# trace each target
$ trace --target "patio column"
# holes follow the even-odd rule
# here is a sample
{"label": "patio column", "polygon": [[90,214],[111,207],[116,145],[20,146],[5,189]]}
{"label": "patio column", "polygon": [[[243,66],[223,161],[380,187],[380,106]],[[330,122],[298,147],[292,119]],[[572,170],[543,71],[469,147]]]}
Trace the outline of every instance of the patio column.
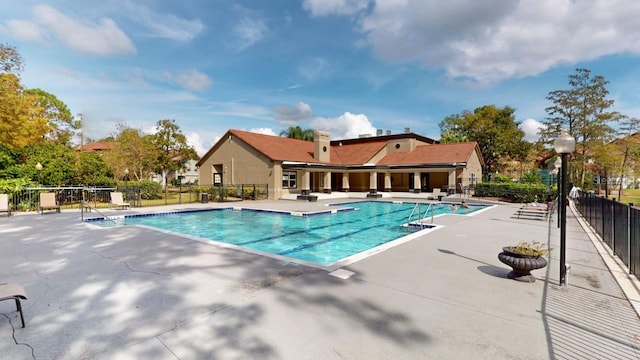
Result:
{"label": "patio column", "polygon": [[370,178],[369,193],[372,194],[376,194],[377,192],[377,172],[373,171],[369,172]]}
{"label": "patio column", "polygon": [[310,193],[310,172],[307,170],[303,170],[302,176],[301,179],[301,189],[302,195],[309,195]]}
{"label": "patio column", "polygon": [[376,171],[372,171],[369,173],[370,177],[369,193],[367,194],[367,198],[378,198],[382,197],[382,194],[377,193],[377,173]]}
{"label": "patio column", "polygon": [[327,194],[330,194],[332,185],[331,184],[331,171],[330,173],[329,171],[324,173],[324,185],[323,192]]}
{"label": "patio column", "polygon": [[456,180],[456,173],[455,169],[451,171],[449,171],[448,176],[448,188],[451,189],[453,188],[453,192],[455,195],[456,191],[456,185],[457,187]]}
{"label": "patio column", "polygon": [[392,191],[391,176],[390,172],[386,171],[384,175],[384,189],[386,192],[390,192]]}
{"label": "patio column", "polygon": [[348,192],[350,187],[349,184],[349,173],[347,172],[343,172],[342,175],[342,186],[344,191],[347,192]]}
{"label": "patio column", "polygon": [[414,189],[411,191],[414,193],[419,193],[421,188],[421,176],[420,172],[417,172],[417,171],[413,173],[414,179]]}

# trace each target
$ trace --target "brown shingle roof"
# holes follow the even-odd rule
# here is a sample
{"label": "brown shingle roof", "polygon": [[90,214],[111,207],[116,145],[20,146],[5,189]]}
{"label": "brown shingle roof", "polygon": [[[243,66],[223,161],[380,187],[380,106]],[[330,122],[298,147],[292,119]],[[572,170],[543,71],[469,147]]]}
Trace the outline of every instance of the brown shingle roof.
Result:
{"label": "brown shingle roof", "polygon": [[246,143],[267,157],[272,160],[283,161],[317,162],[313,159],[314,142],[261,134],[238,130],[229,130],[230,133]]}
{"label": "brown shingle roof", "polygon": [[99,142],[95,142],[84,144],[82,145],[82,149],[79,145],[76,149],[78,151],[90,152],[91,151],[99,151],[110,150],[114,148],[114,147],[118,145],[118,142],[104,141],[97,141]]}
{"label": "brown shingle roof", "polygon": [[376,142],[356,143],[339,146],[331,146],[331,157],[332,163],[346,165],[361,165],[366,163],[375,155],[386,146],[387,141],[380,141]]}
{"label": "brown shingle roof", "polygon": [[[275,136],[260,134],[237,130],[230,130],[229,132],[254,148],[272,160],[285,161],[294,161],[314,163],[319,162],[313,157],[314,146],[313,142]],[[342,146],[338,145],[334,145],[330,146],[330,164],[341,165],[349,165],[364,164],[382,149],[386,145],[386,141],[382,140],[380,141],[361,143],[356,143]]]}
{"label": "brown shingle roof", "polygon": [[[222,138],[226,139],[228,135],[232,135],[273,161],[288,161],[310,163],[319,163],[313,156],[314,146],[313,142],[255,133],[239,130],[231,129]],[[417,146],[415,150],[411,152],[395,153],[389,154],[376,163],[378,165],[412,165],[466,163],[477,148],[477,143],[473,142],[466,143],[438,144]],[[329,165],[362,165],[367,163],[387,145],[388,139],[382,137],[378,139],[366,139],[366,141],[359,141],[355,139],[342,141],[332,141],[330,147],[330,158]],[[222,139],[202,157],[197,165],[200,166],[203,161],[221,145]],[[415,136],[415,134],[407,134],[406,136]]]}
{"label": "brown shingle roof", "polygon": [[407,165],[428,164],[459,163],[466,163],[469,159],[477,147],[477,143],[473,142],[465,142],[461,143],[457,143],[417,146],[413,152],[403,152],[387,154],[384,158],[379,161],[376,165]]}

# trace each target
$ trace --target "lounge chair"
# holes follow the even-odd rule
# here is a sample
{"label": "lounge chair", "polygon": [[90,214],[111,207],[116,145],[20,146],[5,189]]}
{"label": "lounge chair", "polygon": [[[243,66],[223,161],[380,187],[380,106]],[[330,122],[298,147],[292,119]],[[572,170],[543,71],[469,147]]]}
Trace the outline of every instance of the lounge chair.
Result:
{"label": "lounge chair", "polygon": [[433,188],[432,192],[428,197],[428,199],[439,199],[441,190],[440,188]]}
{"label": "lounge chair", "polygon": [[544,203],[530,203],[522,205],[516,212],[518,219],[522,217],[534,218],[542,220],[546,219],[550,213],[554,210],[554,202],[550,202],[546,204]]}
{"label": "lounge chair", "polygon": [[54,193],[40,193],[40,200],[39,209],[41,213],[42,214],[43,214],[45,210],[54,210],[59,213],[60,213],[60,206],[57,201],[56,198],[56,194]]}
{"label": "lounge chair", "polygon": [[22,322],[22,326],[24,329],[25,325],[21,304],[20,299],[27,299],[25,290],[21,285],[17,284],[0,284],[0,301],[14,299],[16,304],[17,310],[20,314],[20,317]]}
{"label": "lounge chair", "polygon": [[123,194],[120,192],[111,192],[110,195],[111,200],[109,206],[110,204],[110,208],[120,208],[124,209],[126,208],[130,208],[130,204],[126,202],[124,202],[123,198]]}
{"label": "lounge chair", "polygon": [[9,199],[7,194],[0,194],[0,212],[7,212],[7,216],[11,216],[11,204],[9,203]]}

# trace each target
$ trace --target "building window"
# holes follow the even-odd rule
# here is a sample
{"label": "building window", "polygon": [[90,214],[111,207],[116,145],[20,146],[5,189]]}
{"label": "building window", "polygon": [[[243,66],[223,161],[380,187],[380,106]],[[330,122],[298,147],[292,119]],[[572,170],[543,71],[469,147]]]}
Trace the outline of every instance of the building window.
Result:
{"label": "building window", "polygon": [[283,171],[282,183],[282,187],[285,188],[289,189],[293,189],[297,188],[297,175],[295,171]]}

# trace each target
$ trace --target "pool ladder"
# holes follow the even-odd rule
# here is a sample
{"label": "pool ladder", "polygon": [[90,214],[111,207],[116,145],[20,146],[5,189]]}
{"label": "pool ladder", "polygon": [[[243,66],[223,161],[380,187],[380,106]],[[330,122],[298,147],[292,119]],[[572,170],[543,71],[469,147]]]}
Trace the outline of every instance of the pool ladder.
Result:
{"label": "pool ladder", "polygon": [[[408,224],[412,223],[411,222],[412,217],[416,214],[417,214],[418,218],[415,222],[422,228],[424,228],[425,224],[425,218],[427,218],[429,212],[431,209],[431,223],[433,223],[433,212],[432,205],[431,203],[427,204],[419,203],[418,204],[417,202],[408,218],[407,223]],[[422,205],[427,205],[426,209],[423,214],[421,208],[422,210]]]}
{"label": "pool ladder", "polygon": [[81,221],[84,221],[84,210],[85,208],[94,210],[95,211],[102,216],[103,216],[104,220],[108,220],[112,222],[117,225],[116,221],[112,218],[104,214],[100,211],[95,206],[91,206],[90,202],[83,200],[82,201],[81,205],[80,203],[81,209]]}

